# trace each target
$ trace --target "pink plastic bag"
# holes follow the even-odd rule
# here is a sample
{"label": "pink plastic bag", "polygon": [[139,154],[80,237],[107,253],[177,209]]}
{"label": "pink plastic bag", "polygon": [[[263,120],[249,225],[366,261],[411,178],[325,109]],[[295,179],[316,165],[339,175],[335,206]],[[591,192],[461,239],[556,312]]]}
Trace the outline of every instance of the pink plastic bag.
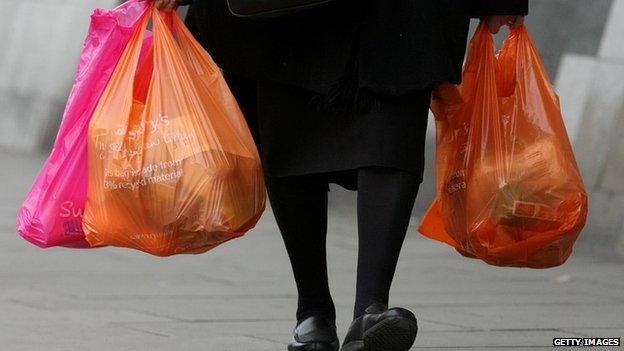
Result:
{"label": "pink plastic bag", "polygon": [[74,84],[68,99],[63,119],[52,151],[35,181],[19,211],[17,222],[17,230],[26,240],[40,247],[62,246],[69,247],[88,247],[82,228],[82,216],[87,194],[87,134],[89,122],[96,106],[124,50],[147,8],[146,2],[131,0],[112,10],[96,9],[91,16],[91,23],[74,80]]}

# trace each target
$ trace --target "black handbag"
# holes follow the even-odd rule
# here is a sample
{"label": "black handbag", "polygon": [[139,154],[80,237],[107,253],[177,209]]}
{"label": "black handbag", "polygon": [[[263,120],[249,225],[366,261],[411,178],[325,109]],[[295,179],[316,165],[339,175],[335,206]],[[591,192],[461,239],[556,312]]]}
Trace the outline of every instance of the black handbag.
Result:
{"label": "black handbag", "polygon": [[267,19],[289,15],[306,10],[308,10],[325,5],[333,1],[334,0],[227,0],[230,12],[235,16],[254,19]]}

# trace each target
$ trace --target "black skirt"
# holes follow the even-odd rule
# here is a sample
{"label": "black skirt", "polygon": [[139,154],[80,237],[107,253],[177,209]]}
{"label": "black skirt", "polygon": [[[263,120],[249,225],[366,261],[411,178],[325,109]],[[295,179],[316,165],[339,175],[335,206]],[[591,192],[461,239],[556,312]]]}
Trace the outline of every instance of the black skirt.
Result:
{"label": "black skirt", "polygon": [[265,173],[267,177],[282,177],[312,174],[321,174],[327,177],[328,182],[335,183],[352,190],[357,189],[357,168],[376,166],[395,168],[414,174],[421,182],[423,175],[426,130],[431,91],[425,90],[399,97],[377,96],[377,103],[368,113],[354,115],[340,115],[318,111],[311,102],[316,93],[300,88],[277,83],[259,82],[226,74],[226,78],[243,111],[259,149]]}

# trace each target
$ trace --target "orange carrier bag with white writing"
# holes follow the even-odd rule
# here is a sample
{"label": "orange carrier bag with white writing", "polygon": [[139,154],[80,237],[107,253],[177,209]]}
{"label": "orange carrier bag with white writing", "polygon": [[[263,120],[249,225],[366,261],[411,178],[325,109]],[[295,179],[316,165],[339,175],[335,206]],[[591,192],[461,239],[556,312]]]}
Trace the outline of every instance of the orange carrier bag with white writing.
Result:
{"label": "orange carrier bag with white writing", "polygon": [[513,29],[497,56],[494,52],[494,43],[486,25],[481,24],[471,43],[461,86],[443,85],[437,91],[432,102],[432,110],[436,119],[437,138],[436,161],[437,196],[420,224],[419,231],[426,236],[449,244],[463,255],[481,259],[492,265],[540,268],[562,265],[571,254],[574,243],[585,224],[587,213],[587,196],[562,119],[558,98],[549,80],[535,46],[525,27]]}
{"label": "orange carrier bag with white writing", "polygon": [[[118,64],[90,122],[88,134],[88,154],[89,170],[88,193],[83,223],[87,241],[93,246],[107,245],[132,248],[160,256],[201,253],[229,240],[241,236],[255,226],[265,207],[265,192],[259,155],[241,112],[218,67],[194,39],[176,13],[160,13],[152,8],[145,16]],[[141,55],[144,35],[150,16],[153,21],[154,35],[146,54]]]}

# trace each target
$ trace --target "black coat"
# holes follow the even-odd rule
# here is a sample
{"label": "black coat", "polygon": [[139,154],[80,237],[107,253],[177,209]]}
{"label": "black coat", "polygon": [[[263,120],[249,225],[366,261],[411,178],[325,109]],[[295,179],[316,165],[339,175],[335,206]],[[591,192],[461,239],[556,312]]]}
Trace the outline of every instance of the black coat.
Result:
{"label": "black coat", "polygon": [[528,0],[336,0],[330,5],[283,19],[255,20],[237,18],[229,13],[226,0],[196,0],[190,7],[187,23],[192,31],[222,69],[228,72],[256,80],[290,84],[323,94],[342,79],[351,67],[357,74],[359,87],[381,94],[400,95],[425,88],[439,81],[460,82],[461,68],[465,52],[470,18],[487,15],[525,15],[528,11]]}

